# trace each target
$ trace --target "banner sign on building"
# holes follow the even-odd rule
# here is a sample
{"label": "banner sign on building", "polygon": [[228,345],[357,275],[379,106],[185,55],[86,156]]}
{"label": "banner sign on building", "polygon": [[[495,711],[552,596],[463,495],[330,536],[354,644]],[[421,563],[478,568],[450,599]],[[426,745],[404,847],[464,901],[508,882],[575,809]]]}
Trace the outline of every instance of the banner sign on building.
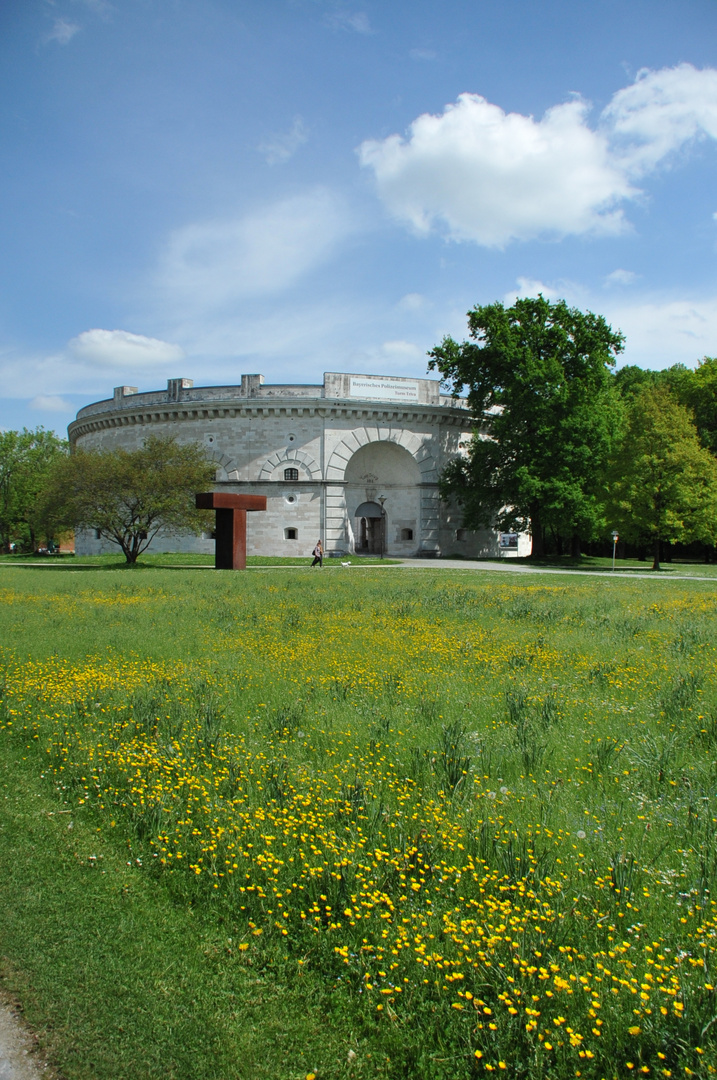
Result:
{"label": "banner sign on building", "polygon": [[409,402],[418,402],[419,385],[417,381],[413,381],[365,376],[360,377],[350,376],[350,396],[367,400]]}
{"label": "banner sign on building", "polygon": [[503,550],[511,550],[518,551],[518,533],[499,533],[499,547]]}

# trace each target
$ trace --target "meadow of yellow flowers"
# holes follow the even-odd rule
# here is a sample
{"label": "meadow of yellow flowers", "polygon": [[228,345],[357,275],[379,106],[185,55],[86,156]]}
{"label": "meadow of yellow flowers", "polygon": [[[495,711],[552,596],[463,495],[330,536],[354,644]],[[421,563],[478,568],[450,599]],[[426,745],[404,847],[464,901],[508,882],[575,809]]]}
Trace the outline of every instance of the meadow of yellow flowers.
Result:
{"label": "meadow of yellow flowers", "polygon": [[0,599],[5,624],[0,738],[23,742],[29,761],[84,814],[128,844],[134,861],[183,900],[234,916],[243,930],[239,953],[262,947],[291,953],[335,984],[350,1012],[392,1032],[396,1076],[471,1077],[499,1073],[531,1078],[717,1076],[717,679],[714,637],[717,594],[711,584],[549,578],[382,569],[315,580],[299,570],[240,575],[183,573],[80,576],[5,577]]}

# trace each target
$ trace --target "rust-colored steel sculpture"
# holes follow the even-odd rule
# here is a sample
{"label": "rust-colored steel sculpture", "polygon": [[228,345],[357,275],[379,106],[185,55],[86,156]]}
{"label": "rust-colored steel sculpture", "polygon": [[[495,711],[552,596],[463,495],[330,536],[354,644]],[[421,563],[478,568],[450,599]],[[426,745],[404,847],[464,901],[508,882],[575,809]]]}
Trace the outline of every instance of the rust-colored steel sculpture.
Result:
{"label": "rust-colored steel sculpture", "polygon": [[216,530],[215,569],[246,569],[246,516],[248,511],[265,511],[267,507],[267,496],[245,495],[216,492],[196,494],[196,509],[213,509],[216,513]]}

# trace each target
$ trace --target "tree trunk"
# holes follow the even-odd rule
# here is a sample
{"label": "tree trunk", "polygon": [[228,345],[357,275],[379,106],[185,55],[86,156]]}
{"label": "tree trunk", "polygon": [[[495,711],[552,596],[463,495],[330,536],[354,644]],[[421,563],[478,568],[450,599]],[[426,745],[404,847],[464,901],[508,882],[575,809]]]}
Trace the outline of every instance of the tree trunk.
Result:
{"label": "tree trunk", "polygon": [[660,571],[660,549],[661,545],[659,537],[653,541],[653,564],[652,569]]}
{"label": "tree trunk", "polygon": [[531,558],[543,558],[545,548],[544,541],[544,534],[541,519],[540,506],[535,503],[531,509],[531,527],[532,543]]}
{"label": "tree trunk", "polygon": [[136,541],[133,537],[133,541],[131,544],[123,540],[120,543],[121,549],[125,557],[127,565],[134,566],[137,560]]}
{"label": "tree trunk", "polygon": [[581,538],[577,533],[573,533],[571,540],[571,556],[576,559],[581,558]]}

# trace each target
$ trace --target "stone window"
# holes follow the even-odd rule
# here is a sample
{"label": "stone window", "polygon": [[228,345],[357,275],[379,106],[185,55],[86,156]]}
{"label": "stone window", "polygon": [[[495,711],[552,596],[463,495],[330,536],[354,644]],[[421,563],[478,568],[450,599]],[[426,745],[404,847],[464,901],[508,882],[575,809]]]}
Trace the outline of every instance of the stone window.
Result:
{"label": "stone window", "polygon": [[400,537],[401,541],[409,541],[413,540],[414,536],[413,529],[409,528],[403,528],[400,533]]}
{"label": "stone window", "polygon": [[100,540],[101,538],[101,532],[98,528],[94,530],[94,535],[96,540]]}
{"label": "stone window", "polygon": [[465,542],[467,538],[467,530],[463,528],[456,529],[456,541],[461,542]]}
{"label": "stone window", "polygon": [[284,529],[284,538],[287,540],[298,540],[298,529],[289,527]]}
{"label": "stone window", "polygon": [[284,481],[298,481],[299,477],[299,473],[297,468],[285,468],[284,471]]}

